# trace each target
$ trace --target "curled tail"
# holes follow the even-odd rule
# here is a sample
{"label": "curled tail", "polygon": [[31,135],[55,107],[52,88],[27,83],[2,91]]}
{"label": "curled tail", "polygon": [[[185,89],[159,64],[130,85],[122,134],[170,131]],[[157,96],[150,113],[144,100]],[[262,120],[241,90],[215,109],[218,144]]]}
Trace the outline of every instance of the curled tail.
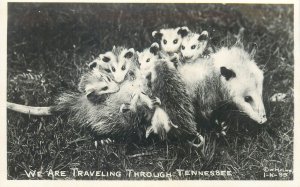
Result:
{"label": "curled tail", "polygon": [[7,102],[7,108],[14,111],[26,114],[41,116],[48,115],[53,115],[52,109],[51,105],[50,107],[35,107],[22,105],[9,102]]}

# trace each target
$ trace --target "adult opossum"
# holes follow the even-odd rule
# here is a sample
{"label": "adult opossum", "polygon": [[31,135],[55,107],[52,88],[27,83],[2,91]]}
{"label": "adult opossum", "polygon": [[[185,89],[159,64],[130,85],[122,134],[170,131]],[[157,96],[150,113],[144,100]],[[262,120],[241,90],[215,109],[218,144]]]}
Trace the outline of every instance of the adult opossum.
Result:
{"label": "adult opossum", "polygon": [[253,59],[256,49],[255,47],[250,54],[236,44],[230,48],[224,47],[220,49],[208,59],[198,59],[199,63],[185,64],[179,68],[179,71],[182,76],[184,81],[186,84],[189,95],[192,97],[197,109],[197,116],[201,115],[210,120],[213,114],[218,114],[218,109],[226,106],[230,103],[237,107],[238,111],[246,114],[250,118],[260,124],[264,124],[267,120],[263,102],[262,100],[263,80],[263,73],[256,64]]}

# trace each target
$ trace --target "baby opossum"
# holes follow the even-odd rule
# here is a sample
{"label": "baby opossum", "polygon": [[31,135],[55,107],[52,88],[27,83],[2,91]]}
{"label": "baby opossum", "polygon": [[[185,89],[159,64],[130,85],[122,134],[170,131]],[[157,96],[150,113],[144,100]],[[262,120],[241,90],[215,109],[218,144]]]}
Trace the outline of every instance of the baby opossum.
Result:
{"label": "baby opossum", "polygon": [[128,48],[118,46],[118,47],[114,46],[112,50],[113,51],[109,51],[104,54],[100,54],[99,58],[101,59],[101,63],[98,62],[99,68],[102,69],[111,75],[111,76],[115,82],[120,83],[124,81],[128,75],[134,71],[138,64],[137,60],[137,56],[133,48],[127,49]]}
{"label": "baby opossum", "polygon": [[109,94],[113,93],[118,92],[120,88],[119,84],[118,84],[111,79],[108,74],[101,72],[100,68],[94,68],[89,72],[83,75],[80,80],[78,87],[79,91],[86,94],[87,99],[94,103],[96,103],[103,102]]}
{"label": "baby opossum", "polygon": [[154,31],[152,32],[152,36],[160,43],[162,50],[168,53],[174,53],[179,51],[181,44],[183,36],[184,37],[188,34],[189,30],[188,27],[179,27],[175,29],[174,28],[162,29],[158,30],[160,31]]}
{"label": "baby opossum", "polygon": [[182,59],[184,63],[191,63],[195,61],[195,60],[204,56],[204,52],[207,48],[208,40],[208,33],[207,31],[203,31],[201,34],[193,33],[194,32],[189,32],[187,36],[185,36],[182,40],[180,51],[182,56]]}
{"label": "baby opossum", "polygon": [[[152,45],[149,49],[145,49],[143,52],[139,53],[139,61],[143,70],[143,72],[148,80],[147,88],[148,88],[147,94],[160,98],[161,102],[160,108],[164,111],[162,116],[155,116],[151,119],[156,121],[156,118],[165,119],[163,124],[152,122],[152,127],[151,125],[146,131],[150,133],[153,131],[162,132],[158,134],[164,134],[168,133],[168,138],[182,139],[190,139],[196,136],[200,137],[196,130],[196,125],[194,117],[194,113],[191,100],[190,99],[186,92],[185,85],[182,80],[178,72],[170,61],[164,58],[160,59],[153,57],[153,51],[152,47],[156,47]],[[201,142],[203,139],[201,136]]]}
{"label": "baby opossum", "polygon": [[204,115],[209,119],[215,110],[229,103],[235,104],[239,111],[244,113],[257,123],[262,124],[267,121],[264,105],[262,100],[263,78],[263,72],[258,67],[254,61],[253,56],[255,53],[255,49],[249,54],[242,48],[233,45],[231,48],[224,47],[220,49],[208,59],[198,59],[199,63],[185,64],[178,69],[187,87],[188,93],[193,99],[197,106],[197,115]]}

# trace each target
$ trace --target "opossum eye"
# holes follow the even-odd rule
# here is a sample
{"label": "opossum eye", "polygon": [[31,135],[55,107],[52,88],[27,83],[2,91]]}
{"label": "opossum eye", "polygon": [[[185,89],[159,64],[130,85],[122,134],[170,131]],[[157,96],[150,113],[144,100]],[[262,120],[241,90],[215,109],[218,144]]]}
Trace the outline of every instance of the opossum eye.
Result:
{"label": "opossum eye", "polygon": [[249,103],[253,101],[252,97],[250,96],[245,96],[244,98],[245,102],[248,102]]}
{"label": "opossum eye", "polygon": [[106,86],[101,89],[103,91],[104,91],[108,90],[108,86]]}
{"label": "opossum eye", "polygon": [[167,40],[164,39],[163,42],[165,44],[167,44]]}
{"label": "opossum eye", "polygon": [[176,39],[172,42],[175,44],[179,43],[178,42],[178,39]]}
{"label": "opossum eye", "polygon": [[121,68],[122,71],[123,69],[123,72],[126,68],[126,66],[124,64]]}
{"label": "opossum eye", "polygon": [[181,46],[181,49],[184,50],[185,48],[185,46]]}
{"label": "opossum eye", "polygon": [[195,49],[196,47],[196,45],[192,45],[191,48],[191,49]]}
{"label": "opossum eye", "polygon": [[103,57],[102,61],[103,60],[105,62],[109,62],[110,60],[111,59],[107,57]]}
{"label": "opossum eye", "polygon": [[112,67],[112,71],[115,72],[116,71],[114,67]]}
{"label": "opossum eye", "polygon": [[111,80],[108,76],[107,79],[110,83],[111,81]]}
{"label": "opossum eye", "polygon": [[149,57],[146,61],[147,63],[150,62],[150,58]]}

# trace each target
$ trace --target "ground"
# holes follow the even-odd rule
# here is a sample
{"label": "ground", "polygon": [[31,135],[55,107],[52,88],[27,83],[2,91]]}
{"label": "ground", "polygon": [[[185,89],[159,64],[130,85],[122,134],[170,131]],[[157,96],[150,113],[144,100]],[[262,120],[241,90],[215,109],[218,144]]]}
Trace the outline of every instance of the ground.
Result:
{"label": "ground", "polygon": [[[231,125],[231,129],[226,137],[217,138],[213,133],[205,133],[206,143],[203,148],[197,149],[165,142],[145,145],[135,144],[128,144],[95,145],[95,138],[76,124],[72,124],[63,116],[36,117],[8,111],[7,126],[7,137],[8,179],[28,179],[24,171],[40,171],[44,175],[30,179],[130,179],[151,179],[155,178],[130,178],[125,175],[112,177],[85,177],[66,175],[68,177],[47,175],[46,171],[52,170],[69,171],[73,167],[77,167],[81,170],[119,171],[125,173],[127,168],[137,171],[166,172],[174,172],[178,169],[204,171],[228,170],[232,172],[232,176],[184,176],[188,179],[293,179],[293,174],[287,171],[273,177],[264,176],[264,171],[271,169],[293,170],[293,144],[294,140],[293,129],[294,119],[293,78],[294,63],[293,46],[293,5],[237,5],[199,4],[66,4],[8,3],[8,18],[7,101],[34,106],[49,106],[53,104],[55,96],[64,91],[76,91],[80,75],[87,70],[87,64],[99,54],[112,49],[112,45],[123,45],[141,50],[153,42],[151,32],[165,25],[170,27],[187,26],[194,31],[209,30],[212,44],[218,47],[230,44],[240,27],[245,27],[244,45],[254,42],[258,45],[258,52],[255,59],[260,68],[263,69],[265,78],[263,95],[268,118],[268,122],[261,126],[245,120]],[[276,93],[284,93],[288,95],[284,102],[270,102],[270,97]],[[184,179],[178,175],[174,175],[172,179]]]}

